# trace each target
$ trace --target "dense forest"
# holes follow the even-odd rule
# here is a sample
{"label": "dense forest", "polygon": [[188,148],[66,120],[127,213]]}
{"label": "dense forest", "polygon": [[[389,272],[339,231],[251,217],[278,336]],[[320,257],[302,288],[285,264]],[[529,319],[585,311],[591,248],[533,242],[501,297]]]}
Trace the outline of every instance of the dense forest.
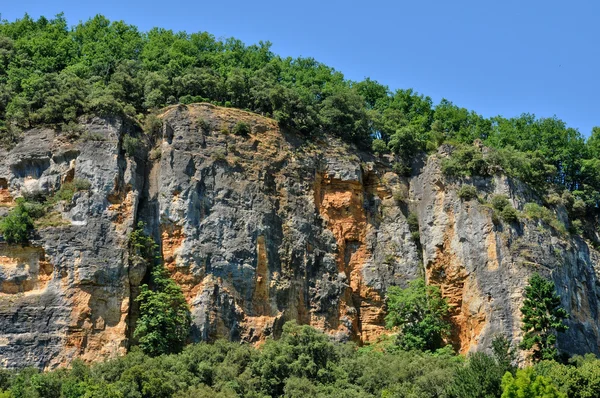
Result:
{"label": "dense forest", "polygon": [[[560,233],[580,234],[598,245],[597,216],[600,199],[600,128],[594,128],[588,139],[556,117],[539,119],[529,113],[513,118],[498,117],[486,118],[444,99],[438,104],[408,88],[395,91],[369,78],[357,83],[346,79],[341,73],[310,58],[282,58],[271,52],[269,42],[249,46],[236,39],[220,40],[205,32],[191,34],[156,28],[144,33],[121,21],[112,22],[100,15],[70,28],[63,16],[34,20],[27,15],[18,21],[0,21],[0,145],[11,147],[32,127],[48,125],[68,135],[78,130],[78,119],[86,114],[127,118],[151,132],[158,110],[168,105],[207,102],[223,106],[240,108],[276,119],[281,127],[308,139],[329,133],[378,156],[390,154],[396,173],[410,175],[416,155],[436,152],[443,144],[451,155],[443,160],[442,169],[448,178],[487,176],[502,172],[528,185],[538,200],[517,212],[505,197],[495,196],[489,205],[504,221],[511,222],[521,217],[539,218]],[[350,343],[334,342],[326,335],[310,327],[287,322],[279,339],[268,339],[261,348],[223,341],[185,346],[191,317],[180,288],[169,278],[156,256],[156,243],[142,232],[143,224],[130,235],[130,252],[153,269],[149,285],[144,285],[138,300],[141,313],[135,334],[138,344],[127,356],[91,366],[75,360],[71,368],[42,373],[34,369],[0,370],[0,397],[200,397],[204,396],[289,397],[600,397],[600,361],[593,356],[562,358],[556,348],[556,334],[567,329],[562,321],[569,316],[561,307],[553,284],[536,274],[529,280],[522,312],[524,340],[518,348],[500,336],[494,341],[492,354],[477,353],[464,357],[455,354],[449,342],[448,304],[437,289],[418,278],[404,289],[392,286],[387,293],[389,336],[374,344],[358,347]],[[21,200],[0,223],[4,239],[10,243],[24,243],[40,205]],[[57,193],[66,196],[86,187],[83,181],[74,181]],[[525,350],[532,366],[517,370],[517,349]],[[552,212],[560,205],[569,213],[569,225],[562,224]],[[458,192],[461,198],[477,197],[475,188],[465,183]]]}
{"label": "dense forest", "polygon": [[[392,91],[386,86],[369,79],[359,82],[344,79],[343,74],[311,58],[282,58],[271,52],[269,42],[247,45],[236,39],[219,40],[205,32],[191,34],[156,28],[144,33],[120,20],[112,22],[100,15],[70,28],[62,15],[34,20],[27,15],[21,20],[0,22],[0,130],[5,145],[17,139],[22,130],[38,124],[55,124],[68,131],[77,117],[84,114],[123,115],[142,121],[143,117],[166,105],[204,101],[245,109],[275,118],[283,127],[295,130],[307,136],[323,133],[336,135],[380,153],[390,152],[398,155],[398,171],[407,173],[411,157],[420,151],[434,151],[445,142],[455,146],[460,167],[449,165],[448,172],[460,175],[488,175],[501,170],[524,181],[542,193],[570,191],[573,195],[565,200],[570,207],[576,202],[574,214],[582,217],[586,210],[596,211],[600,196],[600,128],[594,128],[588,139],[556,117],[542,119],[526,113],[514,118],[496,117],[486,118],[444,99],[437,105],[428,97],[407,89]],[[492,150],[484,158],[470,145],[477,139]]]}
{"label": "dense forest", "polygon": [[0,397],[29,398],[68,398],[173,397],[182,398],[211,397],[337,397],[341,398],[394,397],[426,398],[430,397],[483,398],[501,397],[512,398],[554,397],[591,398],[600,396],[600,361],[593,356],[575,357],[565,364],[547,360],[538,362],[535,366],[517,370],[511,363],[512,350],[504,344],[495,344],[493,354],[475,353],[466,358],[454,355],[447,349],[433,351],[401,350],[390,340],[359,348],[350,343],[334,343],[324,334],[310,327],[288,322],[280,339],[270,340],[259,349],[243,344],[222,341],[187,346],[181,353],[151,357],[136,349],[124,357],[90,366],[76,360],[69,369],[60,369],[43,373],[33,369],[24,369],[18,373],[6,370],[0,370]]}

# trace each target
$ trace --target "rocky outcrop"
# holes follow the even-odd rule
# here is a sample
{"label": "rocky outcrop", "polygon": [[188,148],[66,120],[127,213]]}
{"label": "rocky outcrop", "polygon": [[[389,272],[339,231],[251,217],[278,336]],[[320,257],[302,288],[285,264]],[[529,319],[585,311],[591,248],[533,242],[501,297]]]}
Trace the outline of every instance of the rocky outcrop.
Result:
{"label": "rocky outcrop", "polygon": [[[132,228],[141,220],[160,246],[163,260],[173,279],[181,286],[193,314],[192,341],[225,338],[257,343],[278,334],[287,319],[313,325],[341,340],[372,341],[384,332],[385,292],[390,285],[402,285],[423,274],[430,283],[439,285],[451,306],[452,342],[460,352],[487,348],[497,333],[520,340],[520,306],[527,277],[536,270],[554,279],[571,316],[569,331],[560,340],[560,348],[571,353],[598,352],[597,252],[579,238],[560,234],[538,222],[525,220],[517,225],[494,223],[490,209],[476,200],[462,201],[456,194],[463,181],[451,181],[442,176],[439,165],[444,150],[416,165],[412,178],[400,177],[392,171],[391,159],[373,157],[333,138],[304,138],[281,130],[273,120],[238,110],[199,104],[167,108],[160,117],[164,123],[159,136],[149,138],[125,121],[94,118],[81,121],[82,134],[77,140],[49,129],[27,130],[21,143],[9,152],[0,152],[0,216],[14,206],[16,197],[55,193],[66,181],[87,180],[90,188],[77,192],[71,200],[56,202],[44,221],[40,220],[28,247],[0,243],[0,358],[9,368],[30,365],[46,368],[67,364],[76,356],[91,361],[123,354],[129,347],[137,313],[134,300],[146,275],[144,266],[129,260],[127,242]],[[527,188],[501,176],[465,182],[475,184],[483,198],[498,193],[508,194],[517,209],[531,199]],[[138,136],[139,147],[128,155],[122,148],[125,135]],[[415,241],[406,218],[414,212],[419,220],[419,241]],[[247,124],[251,131],[245,135],[232,134],[238,122]]]}
{"label": "rocky outcrop", "polygon": [[501,175],[485,179],[481,178],[468,181],[449,181],[441,175],[440,160],[444,153],[430,157],[419,175],[411,181],[411,197],[418,212],[425,273],[428,283],[439,285],[451,307],[452,341],[456,349],[462,353],[490,347],[492,339],[497,335],[503,335],[516,342],[521,338],[520,308],[523,300],[523,291],[529,277],[536,272],[554,280],[563,306],[571,316],[568,321],[569,331],[559,335],[559,348],[568,353],[599,353],[600,338],[598,318],[598,253],[580,238],[557,231],[542,222],[523,218],[517,223],[494,222],[491,208],[475,199],[466,201],[460,199],[456,192],[463,182],[475,185],[484,201],[497,194],[507,195],[515,208],[522,210],[525,203],[535,196],[526,187]]}
{"label": "rocky outcrop", "polygon": [[[43,129],[29,130],[21,143],[9,153],[1,153],[0,172],[5,182],[5,197],[13,198],[56,191],[67,179],[78,178],[90,181],[90,190],[76,193],[71,202],[57,205],[58,217],[46,220],[48,225],[37,229],[28,247],[0,243],[0,357],[4,366],[13,367],[27,366],[50,367],[68,363],[77,356],[90,361],[125,353],[128,346],[128,316],[131,298],[131,285],[139,284],[145,270],[131,270],[127,264],[127,232],[133,225],[138,198],[143,189],[145,179],[138,173],[135,161],[125,158],[121,152],[119,141],[127,128],[117,121],[93,119],[83,126],[95,140],[68,141],[54,131]],[[13,202],[9,199],[1,209],[8,210]]]}
{"label": "rocky outcrop", "polygon": [[[201,105],[172,108],[163,115],[165,138],[159,145],[160,159],[154,164],[150,182],[160,227],[166,263],[176,281],[182,286],[192,308],[196,339],[231,338],[257,342],[278,331],[284,321],[293,319],[314,325],[343,339],[373,339],[383,331],[383,293],[389,284],[405,283],[407,274],[413,277],[418,274],[418,257],[402,213],[390,195],[395,185],[402,185],[397,177],[387,180],[373,162],[363,165],[355,152],[336,141],[322,142],[317,147],[294,136],[283,134],[273,121],[249,113]],[[252,128],[249,136],[238,136],[228,133],[241,121]],[[383,257],[387,258],[387,264],[380,264]],[[208,123],[210,127],[204,131],[201,127]]]}

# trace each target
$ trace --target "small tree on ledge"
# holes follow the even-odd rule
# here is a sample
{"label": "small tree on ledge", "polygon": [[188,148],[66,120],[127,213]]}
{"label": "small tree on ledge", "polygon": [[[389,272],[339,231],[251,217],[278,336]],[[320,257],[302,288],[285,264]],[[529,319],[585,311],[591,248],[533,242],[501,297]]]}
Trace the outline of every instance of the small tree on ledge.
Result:
{"label": "small tree on ledge", "polygon": [[556,333],[566,331],[569,327],[562,321],[568,317],[568,313],[560,306],[560,296],[555,293],[555,284],[551,281],[547,280],[536,273],[529,279],[528,285],[525,289],[525,300],[521,308],[522,318],[522,324],[521,329],[524,333],[523,340],[520,345],[520,348],[526,350],[533,350],[532,354],[532,358],[535,363],[541,360],[551,360],[556,359],[557,355],[556,343],[557,339]]}

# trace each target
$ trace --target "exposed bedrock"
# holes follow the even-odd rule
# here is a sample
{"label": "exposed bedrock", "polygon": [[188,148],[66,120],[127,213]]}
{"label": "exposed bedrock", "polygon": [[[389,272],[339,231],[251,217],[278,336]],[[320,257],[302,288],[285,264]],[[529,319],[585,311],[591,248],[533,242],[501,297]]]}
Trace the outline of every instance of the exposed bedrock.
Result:
{"label": "exposed bedrock", "polygon": [[[560,348],[571,353],[598,352],[598,253],[578,237],[562,236],[536,221],[524,221],[518,225],[494,224],[490,209],[475,200],[463,201],[456,194],[461,182],[447,180],[439,171],[444,149],[415,166],[412,178],[400,177],[392,171],[392,159],[372,157],[334,138],[310,140],[279,130],[275,121],[243,111],[202,104],[170,107],[161,115],[163,126],[159,137],[147,137],[132,125],[115,118],[81,120],[82,138],[72,140],[48,128],[25,131],[24,140],[9,152],[0,150],[0,216],[9,212],[17,197],[56,192],[65,183],[87,179],[90,188],[77,191],[70,202],[59,202],[38,226],[28,246],[0,244],[0,358],[5,366],[51,368],[69,363],[76,356],[92,362],[127,352],[137,316],[134,300],[146,275],[145,267],[129,260],[127,244],[130,231],[141,220],[160,245],[164,262],[174,280],[181,286],[193,314],[192,342],[222,338],[258,343],[278,333],[287,319],[314,326],[341,340],[372,341],[385,332],[385,290],[391,285],[405,286],[408,281],[423,275],[429,283],[438,285],[451,305],[452,343],[461,353],[488,348],[497,333],[520,341],[520,306],[527,277],[536,271],[554,280],[570,315],[569,331],[559,339]],[[500,175],[473,181],[483,198],[499,193],[507,194],[517,209],[532,199],[526,188]],[[125,134],[138,135],[143,146],[131,157],[122,148]],[[419,220],[419,242],[415,241],[406,218],[414,212]],[[249,124],[251,133],[245,137],[230,133],[238,122]]]}

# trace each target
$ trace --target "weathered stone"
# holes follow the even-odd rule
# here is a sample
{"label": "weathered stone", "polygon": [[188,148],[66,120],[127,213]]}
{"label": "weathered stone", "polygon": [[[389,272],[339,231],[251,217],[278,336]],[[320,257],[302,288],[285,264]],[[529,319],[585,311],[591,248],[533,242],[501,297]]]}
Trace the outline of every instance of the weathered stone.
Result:
{"label": "weathered stone", "polygon": [[[488,349],[496,333],[520,341],[520,307],[526,280],[535,270],[553,279],[571,316],[567,333],[559,337],[560,348],[571,353],[598,352],[598,267],[600,255],[579,238],[562,235],[535,221],[525,220],[518,225],[494,224],[490,207],[456,196],[462,182],[449,180],[440,171],[440,159],[451,151],[446,147],[416,166],[412,178],[400,177],[392,172],[391,157],[375,158],[332,137],[306,141],[302,137],[280,131],[275,121],[243,111],[200,104],[170,107],[161,115],[163,126],[160,137],[139,137],[144,144],[132,158],[120,148],[124,133],[140,134],[124,121],[94,118],[82,123],[83,139],[72,141],[49,129],[34,129],[24,133],[25,140],[9,152],[0,152],[0,214],[6,214],[18,196],[40,192],[50,194],[76,178],[90,181],[90,189],[76,193],[70,203],[58,203],[53,210],[55,219],[38,227],[28,246],[0,244],[0,358],[9,368],[30,365],[47,368],[68,364],[75,356],[90,361],[121,355],[128,350],[138,310],[134,300],[147,276],[144,264],[128,259],[128,235],[139,220],[159,244],[165,265],[175,281],[180,285],[192,310],[192,341],[225,338],[259,343],[269,336],[277,336],[284,322],[291,319],[320,328],[339,340],[372,341],[384,332],[385,289],[424,275],[429,283],[438,284],[451,305],[452,342],[460,352]],[[523,185],[500,175],[470,180],[484,197],[505,193],[517,210],[537,197]],[[252,128],[248,137],[230,134],[237,123],[243,121]],[[406,221],[412,211],[419,220],[419,242]],[[198,126],[201,118],[209,128],[205,131]]]}

